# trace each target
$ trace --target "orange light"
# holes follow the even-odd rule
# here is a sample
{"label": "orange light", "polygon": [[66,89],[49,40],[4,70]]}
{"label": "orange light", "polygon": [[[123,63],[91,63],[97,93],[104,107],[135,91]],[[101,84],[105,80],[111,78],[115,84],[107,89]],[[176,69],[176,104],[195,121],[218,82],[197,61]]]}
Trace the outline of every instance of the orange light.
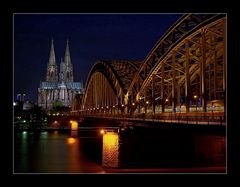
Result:
{"label": "orange light", "polygon": [[146,101],[146,104],[149,104],[149,101]]}
{"label": "orange light", "polygon": [[135,104],[136,103],[132,103],[133,107]]}
{"label": "orange light", "polygon": [[71,121],[71,130],[78,130],[78,122],[76,121]]}
{"label": "orange light", "polygon": [[166,99],[166,103],[168,100],[169,99]]}
{"label": "orange light", "polygon": [[99,131],[101,132],[99,133],[104,134],[105,131],[103,129]]}
{"label": "orange light", "polygon": [[110,146],[114,146],[118,145],[118,135],[116,133],[112,132],[108,132],[105,134],[104,135],[103,143],[106,144],[106,145],[112,147]]}
{"label": "orange light", "polygon": [[70,138],[67,139],[67,143],[70,144],[72,144],[76,142],[75,138],[70,137]]}
{"label": "orange light", "polygon": [[107,132],[103,135],[103,139],[102,156],[102,162],[103,166],[118,167],[119,163],[119,138],[117,133],[113,132]]}
{"label": "orange light", "polygon": [[197,97],[195,94],[194,96],[195,100]]}

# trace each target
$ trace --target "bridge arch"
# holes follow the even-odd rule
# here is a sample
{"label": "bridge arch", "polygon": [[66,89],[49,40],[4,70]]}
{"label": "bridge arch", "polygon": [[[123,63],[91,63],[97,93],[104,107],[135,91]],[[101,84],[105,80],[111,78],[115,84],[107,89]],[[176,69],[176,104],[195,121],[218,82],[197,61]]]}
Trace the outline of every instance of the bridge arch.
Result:
{"label": "bridge arch", "polygon": [[225,102],[226,74],[226,23],[226,14],[189,14],[181,17],[160,39],[145,59],[138,71],[135,75],[126,93],[130,107],[129,111],[145,113],[166,112],[186,111],[187,112],[195,110],[193,109],[204,111],[210,110],[208,103],[218,101]]}
{"label": "bridge arch", "polygon": [[115,113],[122,112],[126,109],[125,102],[125,96],[129,85],[130,85],[133,75],[137,72],[140,62],[134,62],[121,60],[115,61],[107,60],[103,60],[95,63],[90,72],[87,80],[85,88],[85,92],[83,100],[83,110],[87,112],[94,113],[98,113],[102,112],[107,113]]}

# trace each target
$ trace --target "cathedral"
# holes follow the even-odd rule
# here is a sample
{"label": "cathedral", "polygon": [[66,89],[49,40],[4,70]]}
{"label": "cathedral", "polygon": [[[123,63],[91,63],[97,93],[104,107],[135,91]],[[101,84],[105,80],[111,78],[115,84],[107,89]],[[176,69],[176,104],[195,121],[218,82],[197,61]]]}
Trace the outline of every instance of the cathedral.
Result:
{"label": "cathedral", "polygon": [[64,62],[62,58],[60,64],[60,70],[58,73],[58,66],[56,62],[55,52],[54,47],[53,41],[52,39],[49,61],[47,65],[46,81],[42,81],[40,82],[40,86],[38,89],[38,105],[45,109],[51,109],[53,105],[53,103],[60,102],[61,105],[71,107],[72,103],[73,100],[76,94],[82,94],[83,92],[83,83],[78,82],[74,82],[73,71],[73,66],[71,62],[69,46],[69,42],[67,40]]}

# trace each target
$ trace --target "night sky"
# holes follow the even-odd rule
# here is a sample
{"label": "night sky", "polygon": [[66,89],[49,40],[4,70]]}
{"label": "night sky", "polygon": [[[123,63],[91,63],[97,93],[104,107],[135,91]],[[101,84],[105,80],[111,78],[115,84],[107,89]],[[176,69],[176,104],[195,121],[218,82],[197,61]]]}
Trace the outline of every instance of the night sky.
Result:
{"label": "night sky", "polygon": [[25,93],[28,100],[37,102],[37,90],[41,81],[45,81],[48,60],[50,51],[51,39],[54,38],[54,44],[57,64],[60,64],[60,58],[65,56],[66,40],[69,39],[71,60],[73,65],[74,81],[78,82],[82,79],[84,83],[93,64],[98,60],[143,60],[161,37],[173,23],[181,17],[181,14],[14,14],[14,92],[15,98],[17,93]]}

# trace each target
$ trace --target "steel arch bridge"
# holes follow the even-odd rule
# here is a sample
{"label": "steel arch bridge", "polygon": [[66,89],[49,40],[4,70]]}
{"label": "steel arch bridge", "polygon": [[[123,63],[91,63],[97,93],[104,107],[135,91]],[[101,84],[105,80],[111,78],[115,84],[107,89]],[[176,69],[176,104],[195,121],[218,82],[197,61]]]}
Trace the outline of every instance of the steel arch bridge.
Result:
{"label": "steel arch bridge", "polygon": [[83,110],[86,110],[94,112],[112,111],[116,109],[123,110],[123,99],[127,92],[127,90],[132,80],[132,75],[136,74],[142,62],[133,62],[120,60],[118,61],[99,61],[95,63],[90,72],[87,80],[85,94],[83,100]]}
{"label": "steel arch bridge", "polygon": [[226,94],[226,14],[188,14],[183,16],[173,25],[169,28],[152,49],[144,60],[140,62],[120,61],[98,61],[92,68],[87,79],[83,101],[82,111],[93,113],[123,113],[127,114],[144,113],[157,114],[155,113],[177,112],[188,113],[197,111],[205,112],[213,110],[224,111],[226,104],[225,100]]}

